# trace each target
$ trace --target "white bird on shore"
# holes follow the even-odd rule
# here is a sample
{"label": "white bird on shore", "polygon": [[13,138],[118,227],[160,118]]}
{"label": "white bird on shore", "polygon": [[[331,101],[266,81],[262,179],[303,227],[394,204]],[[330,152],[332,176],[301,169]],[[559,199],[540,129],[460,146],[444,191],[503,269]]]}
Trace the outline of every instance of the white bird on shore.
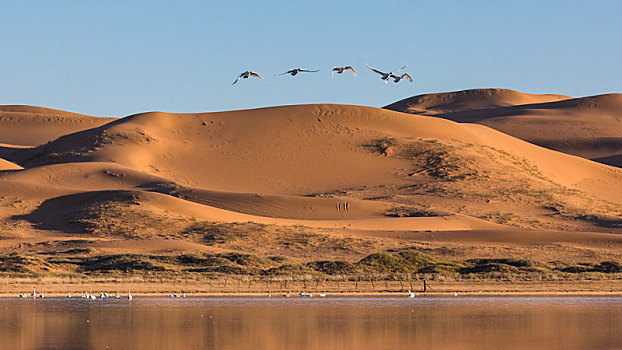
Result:
{"label": "white bird on shore", "polygon": [[409,298],[413,298],[415,297],[415,293],[410,290],[408,290],[408,296]]}
{"label": "white bird on shore", "polygon": [[66,297],[67,298],[71,298],[71,293],[68,293]]}
{"label": "white bird on shore", "polygon": [[44,297],[44,292],[42,292],[37,296],[40,298],[44,298],[45,296]]}
{"label": "white bird on shore", "polygon": [[[383,72],[379,70],[373,68],[368,65],[367,66],[368,68],[374,72],[381,75],[381,79],[385,81],[385,84],[389,82],[387,81],[391,78],[394,78],[394,80],[396,76],[395,74],[406,67],[407,66],[404,66],[400,68],[395,70],[388,73]],[[401,76],[397,81],[402,78]]]}
{"label": "white bird on shore", "polygon": [[326,297],[326,294],[325,293],[321,293],[320,292],[319,297]]}
{"label": "white bird on shore", "polygon": [[35,297],[37,296],[36,291],[34,286],[33,288],[33,292],[29,295],[34,298]]}
{"label": "white bird on shore", "polygon": [[128,298],[127,296],[128,300],[132,300],[133,298],[130,291],[128,291]]}
{"label": "white bird on shore", "polygon": [[117,292],[115,296],[115,299],[120,299],[121,297],[118,292]]}
{"label": "white bird on shore", "polygon": [[334,66],[331,72],[331,78],[333,77],[335,72],[338,74],[342,74],[345,70],[351,71],[355,78],[357,75],[355,71],[352,66],[338,67]]}
{"label": "white bird on shore", "polygon": [[454,296],[457,297],[458,295],[458,293],[456,292],[454,292]]}
{"label": "white bird on shore", "polygon": [[233,83],[232,85],[237,83],[240,78],[246,79],[252,76],[258,78],[262,80],[265,80],[262,76],[255,72],[248,70],[250,71],[246,71],[240,74]]}
{"label": "white bird on shore", "polygon": [[28,294],[26,293],[22,293],[24,294],[20,294],[19,297],[22,298],[27,298],[28,296]]}
{"label": "white bird on shore", "polygon": [[290,293],[288,292],[283,294],[282,293],[282,297],[289,298],[290,297]]}
{"label": "white bird on shore", "polygon": [[280,74],[276,74],[275,76],[281,76],[287,74],[291,74],[289,75],[294,76],[301,72],[319,72],[319,70],[309,70],[298,68],[296,68]]}

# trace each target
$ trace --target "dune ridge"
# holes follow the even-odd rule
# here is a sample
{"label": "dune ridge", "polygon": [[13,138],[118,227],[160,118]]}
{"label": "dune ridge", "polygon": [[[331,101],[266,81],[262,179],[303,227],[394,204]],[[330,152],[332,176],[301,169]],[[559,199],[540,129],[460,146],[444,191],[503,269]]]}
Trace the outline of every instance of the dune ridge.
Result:
{"label": "dune ridge", "polygon": [[500,89],[472,89],[453,92],[424,94],[405,99],[386,106],[387,109],[409,112],[417,114],[432,115],[444,113],[459,112],[478,110],[529,104],[554,102],[572,99],[568,96],[552,94],[529,94],[507,89]]}
{"label": "dune ridge", "polygon": [[576,98],[557,95],[532,95],[504,89],[476,89],[447,93],[423,95],[405,99],[389,105],[384,108],[398,111],[440,117],[459,122],[478,123],[541,146],[616,166],[622,166],[619,161],[622,155],[622,94],[608,94]]}
{"label": "dune ridge", "polygon": [[88,129],[108,123],[117,119],[111,118],[96,117],[69,112],[41,107],[18,105],[0,105],[0,143],[23,146],[36,146],[53,140],[61,136],[81,130]]}

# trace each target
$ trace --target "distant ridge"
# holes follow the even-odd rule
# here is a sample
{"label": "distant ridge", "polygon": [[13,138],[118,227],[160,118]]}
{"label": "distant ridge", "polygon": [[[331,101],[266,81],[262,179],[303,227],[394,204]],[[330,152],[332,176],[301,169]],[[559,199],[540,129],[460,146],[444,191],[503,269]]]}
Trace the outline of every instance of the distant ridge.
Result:
{"label": "distant ridge", "polygon": [[528,94],[506,89],[476,89],[453,92],[421,95],[405,99],[389,105],[383,108],[408,113],[440,117],[459,122],[468,122],[482,124],[516,137],[548,148],[583,157],[616,166],[622,166],[622,94],[609,94],[577,98],[551,94],[541,95]]}
{"label": "distant ridge", "polygon": [[492,88],[490,89],[472,89],[453,92],[424,94],[404,99],[384,107],[383,108],[404,112],[428,115],[436,115],[440,113],[445,113],[467,111],[521,105],[535,103],[543,103],[572,99],[568,96],[552,94],[529,94],[507,89]]}
{"label": "distant ridge", "polygon": [[103,118],[41,107],[21,105],[0,105],[0,143],[27,146],[36,146],[53,140],[61,136],[78,131],[93,128],[117,119],[115,118]]}

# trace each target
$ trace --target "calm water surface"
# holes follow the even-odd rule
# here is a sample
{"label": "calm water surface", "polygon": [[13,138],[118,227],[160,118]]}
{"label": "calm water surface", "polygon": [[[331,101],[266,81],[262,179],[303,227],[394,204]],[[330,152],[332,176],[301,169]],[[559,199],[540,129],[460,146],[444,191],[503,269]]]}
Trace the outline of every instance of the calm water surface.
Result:
{"label": "calm water surface", "polygon": [[622,348],[622,298],[457,298],[366,298],[276,299],[212,298],[108,300],[58,299],[0,299],[0,349],[607,349]]}

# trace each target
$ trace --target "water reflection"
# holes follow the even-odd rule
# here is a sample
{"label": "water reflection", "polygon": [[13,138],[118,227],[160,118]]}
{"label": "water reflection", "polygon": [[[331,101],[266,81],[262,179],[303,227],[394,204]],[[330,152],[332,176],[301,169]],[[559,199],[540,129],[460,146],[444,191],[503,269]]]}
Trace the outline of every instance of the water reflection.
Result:
{"label": "water reflection", "polygon": [[622,343],[622,298],[532,298],[372,299],[185,299],[86,300],[80,299],[0,299],[0,349],[11,349],[229,349],[490,349],[615,348]]}

